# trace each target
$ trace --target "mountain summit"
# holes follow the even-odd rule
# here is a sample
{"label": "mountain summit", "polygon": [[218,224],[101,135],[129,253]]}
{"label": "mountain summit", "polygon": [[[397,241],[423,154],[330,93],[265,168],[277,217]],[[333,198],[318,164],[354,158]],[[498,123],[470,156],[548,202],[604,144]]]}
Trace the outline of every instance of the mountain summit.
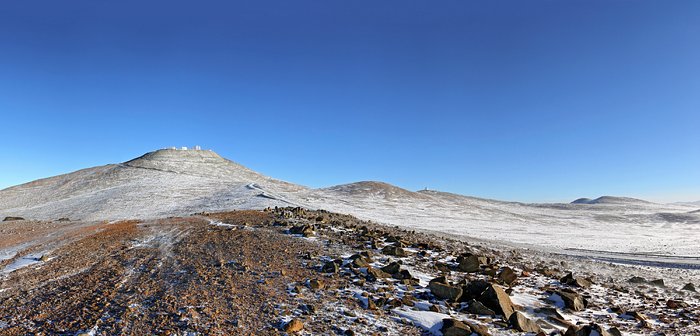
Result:
{"label": "mountain summit", "polygon": [[29,217],[46,219],[66,217],[92,220],[155,217],[186,214],[204,209],[208,210],[254,208],[290,205],[280,197],[274,196],[280,192],[295,192],[306,188],[265,176],[207,150],[161,149],[120,164],[113,164],[85,169],[8,188],[0,191],[0,214],[16,214]]}

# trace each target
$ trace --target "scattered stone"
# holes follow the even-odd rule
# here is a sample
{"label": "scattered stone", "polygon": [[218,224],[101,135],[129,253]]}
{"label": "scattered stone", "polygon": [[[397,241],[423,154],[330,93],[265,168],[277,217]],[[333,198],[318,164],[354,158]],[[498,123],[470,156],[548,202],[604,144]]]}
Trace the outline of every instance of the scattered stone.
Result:
{"label": "scattered stone", "polygon": [[570,326],[563,335],[565,336],[613,336],[614,334],[609,332],[600,326],[596,324],[589,324],[591,325],[579,326]]}
{"label": "scattered stone", "polygon": [[339,271],[339,267],[337,263],[333,261],[331,261],[326,263],[325,263],[323,267],[322,268],[322,272],[327,273],[338,273]]}
{"label": "scattered stone", "polygon": [[290,233],[293,234],[300,234],[304,236],[305,237],[309,237],[314,235],[313,227],[309,225],[298,225],[300,226],[295,226],[290,229]]}
{"label": "scattered stone", "polygon": [[634,276],[629,279],[628,280],[629,283],[640,284],[648,283],[647,282],[647,280],[641,277],[637,276]]}
{"label": "scattered stone", "polygon": [[460,271],[470,273],[477,272],[481,269],[480,266],[481,265],[478,256],[470,254],[466,254],[458,257],[457,262],[459,263],[457,269]]}
{"label": "scattered stone", "polygon": [[443,319],[443,325],[440,331],[442,332],[443,336],[468,336],[472,334],[471,328],[466,324],[460,321],[453,319]]}
{"label": "scattered stone", "polygon": [[649,282],[651,285],[659,287],[665,287],[664,280],[662,279],[657,279]]}
{"label": "scattered stone", "polygon": [[693,283],[687,283],[681,290],[696,292],[696,289]]}
{"label": "scattered stone", "polygon": [[491,336],[491,334],[486,326],[479,324],[475,323],[471,323],[467,321],[463,322],[468,325],[472,331],[472,332],[477,334],[479,336]]}
{"label": "scattered stone", "polygon": [[393,262],[381,268],[381,270],[389,274],[394,274],[399,273],[401,265],[397,262]]}
{"label": "scattered stone", "polygon": [[320,290],[325,288],[325,284],[322,280],[318,279],[313,279],[309,281],[309,287],[313,290]]}
{"label": "scattered stone", "polygon": [[467,309],[467,312],[474,314],[481,315],[488,315],[492,316],[497,314],[492,310],[485,306],[480,302],[475,300],[471,300]]}
{"label": "scattered stone", "polygon": [[487,307],[491,309],[497,314],[503,315],[505,319],[509,319],[514,312],[514,308],[509,296],[499,285],[490,284],[487,288],[483,293],[478,300],[482,303]]}
{"label": "scattered stone", "polygon": [[568,290],[562,290],[560,291],[556,291],[555,294],[559,295],[562,299],[564,301],[565,307],[571,309],[575,311],[580,311],[586,309],[586,302],[584,298],[576,292]]}
{"label": "scattered stone", "polygon": [[666,305],[667,307],[672,309],[683,308],[687,308],[688,306],[688,304],[683,301],[679,300],[677,300],[669,299],[666,303]]}
{"label": "scattered stone", "polygon": [[518,277],[516,273],[509,267],[504,267],[499,274],[497,280],[499,283],[511,286],[514,284]]}
{"label": "scattered stone", "polygon": [[384,278],[389,278],[392,276],[391,275],[379,269],[373,268],[374,267],[369,267],[367,268],[368,280],[373,281],[377,279]]}
{"label": "scattered stone", "polygon": [[539,333],[543,331],[535,322],[528,318],[520,312],[515,312],[510,316],[509,321],[510,325],[515,329],[522,332],[528,332]]}
{"label": "scattered stone", "polygon": [[434,295],[439,298],[443,300],[453,301],[457,301],[462,295],[462,288],[458,286],[454,286],[447,284],[444,277],[440,277],[430,281],[429,288]]}
{"label": "scattered stone", "polygon": [[588,280],[581,277],[574,277],[572,272],[571,274],[571,272],[567,274],[567,275],[560,279],[560,282],[568,285],[577,287],[586,288],[590,287],[592,283]]}
{"label": "scattered stone", "polygon": [[388,255],[400,257],[404,257],[408,256],[404,249],[398,246],[394,245],[387,245],[389,246],[385,246],[382,250],[382,253]]}
{"label": "scattered stone", "polygon": [[298,319],[293,319],[285,325],[283,329],[285,332],[290,333],[294,333],[303,330],[303,323]]}

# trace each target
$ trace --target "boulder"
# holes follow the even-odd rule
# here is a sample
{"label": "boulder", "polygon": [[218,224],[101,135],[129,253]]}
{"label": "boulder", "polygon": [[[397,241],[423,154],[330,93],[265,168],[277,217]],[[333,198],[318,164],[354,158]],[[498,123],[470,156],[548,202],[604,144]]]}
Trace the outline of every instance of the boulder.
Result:
{"label": "boulder", "polygon": [[491,309],[497,314],[503,315],[505,319],[509,319],[514,312],[515,311],[511,300],[507,293],[499,286],[494,284],[490,284],[486,289],[481,295],[478,300],[482,303],[487,307]]}
{"label": "boulder", "polygon": [[647,280],[641,277],[637,276],[634,276],[629,279],[628,280],[629,283],[640,284],[647,283]]}
{"label": "boulder", "polygon": [[499,283],[504,284],[510,286],[515,283],[518,277],[516,273],[509,267],[504,267],[499,274],[497,280]]}
{"label": "boulder", "polygon": [[559,295],[562,299],[564,301],[565,307],[571,309],[575,311],[579,311],[584,310],[587,304],[584,298],[580,295],[572,291],[564,290],[556,291],[555,294]]}
{"label": "boulder", "polygon": [[659,287],[665,287],[665,284],[663,279],[657,279],[649,282],[651,285]]}
{"label": "boulder", "polygon": [[543,331],[536,322],[528,318],[520,312],[515,312],[510,316],[509,321],[510,325],[515,329],[521,332],[526,332],[539,333]]}
{"label": "boulder", "polygon": [[371,267],[368,267],[367,270],[368,280],[374,281],[374,280],[382,278],[387,278],[391,277],[391,275],[387,273],[382,271],[382,270]]}
{"label": "boulder", "polygon": [[326,263],[325,263],[323,267],[322,268],[322,272],[327,273],[338,273],[339,271],[339,267],[337,263],[333,261],[331,261]]}
{"label": "boulder", "polygon": [[472,334],[471,328],[466,324],[460,321],[453,319],[443,319],[443,325],[440,330],[444,336],[468,336]]}
{"label": "boulder", "polygon": [[463,295],[460,299],[460,301],[465,302],[474,299],[478,299],[481,295],[491,284],[483,280],[476,280],[470,282],[463,286]]}
{"label": "boulder", "polygon": [[400,270],[400,271],[392,275],[393,278],[400,280],[409,279],[413,279],[413,277],[408,270]]}
{"label": "boulder", "polygon": [[477,272],[481,269],[480,266],[481,264],[478,256],[470,254],[466,254],[458,257],[457,262],[459,263],[457,268],[459,271],[466,272],[470,273]]}
{"label": "boulder", "polygon": [[688,283],[680,290],[689,291],[695,292],[696,290],[696,289],[693,283]]}
{"label": "boulder", "polygon": [[388,255],[400,257],[404,257],[408,256],[408,255],[402,247],[394,245],[387,245],[389,246],[385,246],[382,250],[382,253]]}
{"label": "boulder", "polygon": [[353,267],[361,268],[365,267],[369,267],[369,262],[364,258],[354,258],[351,263]]}
{"label": "boulder", "polygon": [[448,284],[444,282],[444,277],[440,277],[443,279],[438,278],[431,281],[428,286],[432,293],[434,295],[440,299],[444,300],[453,301],[457,301],[462,295],[462,288],[458,286],[453,286]]}
{"label": "boulder", "polygon": [[593,323],[593,324],[582,326],[570,326],[563,335],[566,336],[613,336],[616,334],[613,332],[618,330],[611,328],[610,332],[597,324]]}
{"label": "boulder", "polygon": [[298,319],[293,319],[283,326],[283,330],[288,333],[295,333],[300,331],[303,330],[303,323]]}
{"label": "boulder", "polygon": [[324,289],[325,288],[325,284],[322,280],[318,279],[313,279],[309,281],[309,288],[313,289],[314,290]]}
{"label": "boulder", "polygon": [[567,285],[576,287],[587,288],[591,286],[591,281],[581,277],[574,277],[572,272],[571,274],[571,272],[567,274],[567,275],[560,279],[560,282]]}
{"label": "boulder", "polygon": [[394,274],[399,273],[401,265],[397,262],[393,262],[381,268],[381,270],[385,272],[390,274]]}
{"label": "boulder", "polygon": [[300,234],[304,236],[305,237],[313,236],[314,234],[313,227],[309,225],[298,225],[300,226],[295,226],[290,229],[290,233],[293,234]]}
{"label": "boulder", "polygon": [[479,336],[492,336],[489,331],[487,327],[481,324],[473,323],[471,323],[467,321],[463,322],[468,325],[472,331],[472,332],[477,334]]}
{"label": "boulder", "polygon": [[480,315],[488,315],[492,316],[497,314],[492,310],[485,306],[480,302],[475,300],[470,300],[469,305],[466,310],[470,313]]}

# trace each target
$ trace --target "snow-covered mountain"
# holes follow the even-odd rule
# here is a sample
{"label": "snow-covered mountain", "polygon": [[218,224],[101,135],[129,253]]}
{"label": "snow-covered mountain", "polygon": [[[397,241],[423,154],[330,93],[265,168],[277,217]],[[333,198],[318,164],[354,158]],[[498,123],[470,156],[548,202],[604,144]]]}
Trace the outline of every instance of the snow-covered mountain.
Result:
{"label": "snow-covered mountain", "polygon": [[85,169],[0,190],[0,216],[18,216],[37,219],[55,219],[66,217],[73,219],[98,220],[186,215],[196,212],[235,209],[258,209],[277,206],[298,206],[352,214],[363,219],[420,230],[436,231],[456,237],[467,237],[557,249],[586,249],[624,252],[687,255],[697,255],[700,251],[700,214],[697,207],[680,204],[658,204],[630,198],[604,196],[593,200],[587,199],[570,203],[538,204],[499,201],[428,190],[414,192],[381,182],[359,182],[318,189],[312,189],[268,177],[221,157],[212,151],[164,149],[149,153],[128,162]]}

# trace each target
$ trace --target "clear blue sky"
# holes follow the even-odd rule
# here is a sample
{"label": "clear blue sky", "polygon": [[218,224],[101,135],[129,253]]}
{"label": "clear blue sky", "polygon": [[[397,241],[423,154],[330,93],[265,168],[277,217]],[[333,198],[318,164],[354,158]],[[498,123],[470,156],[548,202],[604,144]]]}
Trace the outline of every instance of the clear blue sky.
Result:
{"label": "clear blue sky", "polygon": [[361,180],[382,180],[410,189],[430,188],[476,196],[523,201],[569,201],[582,196],[623,195],[661,201],[700,200],[700,1],[324,1],[3,1],[0,5],[0,188],[87,167],[124,161],[161,147],[200,145],[268,175],[315,188]]}

